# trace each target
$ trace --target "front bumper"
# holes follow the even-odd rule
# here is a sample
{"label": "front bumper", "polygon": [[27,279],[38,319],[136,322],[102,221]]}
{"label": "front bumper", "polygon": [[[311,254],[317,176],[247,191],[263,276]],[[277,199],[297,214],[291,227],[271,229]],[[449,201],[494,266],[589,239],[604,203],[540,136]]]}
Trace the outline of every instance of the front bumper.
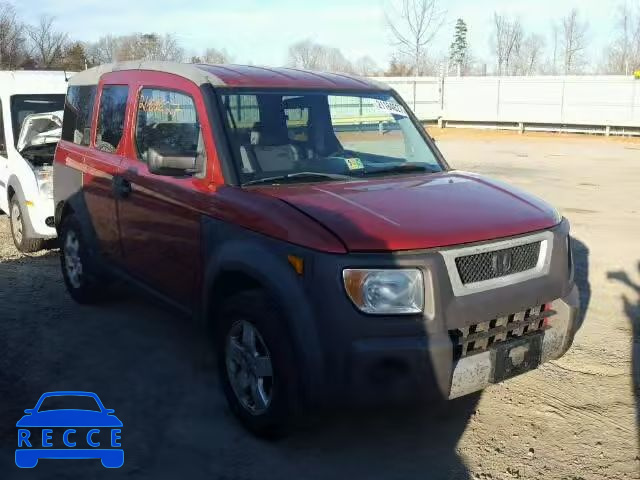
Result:
{"label": "front bumper", "polygon": [[[552,308],[558,313],[550,318],[549,326],[542,334],[542,342],[540,360],[540,364],[561,357],[568,349],[572,343],[577,327],[578,310],[579,310],[577,289],[575,286],[567,297],[559,299],[552,303]],[[457,362],[453,367],[451,385],[448,398],[456,398],[483,389],[494,382],[496,365],[495,357],[491,350],[464,358]]]}
{"label": "front bumper", "polygon": [[[564,221],[550,230],[548,268],[543,274],[517,282],[506,283],[487,290],[462,294],[454,289],[442,250],[370,254],[318,255],[308,264],[307,292],[322,352],[322,371],[309,373],[306,380],[312,402],[319,398],[321,403],[376,402],[430,398],[454,398],[484,388],[498,378],[490,350],[461,357],[454,349],[451,332],[538,306],[552,303],[551,308],[557,313],[550,319],[539,347],[539,361],[544,362],[560,356],[568,349],[577,328],[578,294],[575,286],[567,248],[568,222]],[[341,274],[344,268],[420,268],[423,272],[433,306],[420,315],[392,316],[366,315],[356,309],[345,294]],[[318,289],[317,285],[332,287]]]}
{"label": "front bumper", "polygon": [[[351,375],[351,397],[357,402],[382,402],[427,399],[452,399],[481,390],[495,382],[496,357],[492,349],[466,357],[456,361],[452,358],[449,338],[431,338],[421,337],[368,339],[354,342],[352,350]],[[571,345],[578,325],[578,290],[575,286],[568,295],[553,302],[552,307],[557,313],[549,319],[549,324],[542,334],[540,364],[561,357]],[[506,345],[512,340],[507,340],[502,345]]]}
{"label": "front bumper", "polygon": [[40,238],[53,238],[57,236],[57,232],[53,223],[54,215],[54,203],[53,199],[43,197],[39,197],[32,203],[27,205],[27,209],[30,223],[31,230],[29,233],[31,237]]}

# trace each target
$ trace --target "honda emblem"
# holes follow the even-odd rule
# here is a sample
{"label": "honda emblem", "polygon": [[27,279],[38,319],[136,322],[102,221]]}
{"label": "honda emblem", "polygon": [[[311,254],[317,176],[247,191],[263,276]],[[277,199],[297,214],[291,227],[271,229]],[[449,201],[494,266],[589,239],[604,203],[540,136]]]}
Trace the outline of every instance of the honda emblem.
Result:
{"label": "honda emblem", "polygon": [[496,276],[501,276],[505,275],[509,273],[512,267],[512,256],[510,252],[501,251],[503,252],[494,252],[491,257],[492,265],[492,270]]}

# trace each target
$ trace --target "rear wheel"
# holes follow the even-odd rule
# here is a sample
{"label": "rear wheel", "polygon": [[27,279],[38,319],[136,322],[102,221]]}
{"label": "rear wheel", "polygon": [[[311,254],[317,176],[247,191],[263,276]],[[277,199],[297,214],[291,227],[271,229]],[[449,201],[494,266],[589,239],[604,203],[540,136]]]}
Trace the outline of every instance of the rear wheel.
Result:
{"label": "rear wheel", "polygon": [[97,266],[95,259],[91,256],[79,222],[73,215],[69,215],[63,220],[60,230],[60,257],[62,272],[65,284],[70,295],[77,302],[83,304],[94,303],[102,298],[105,287],[105,277]]}
{"label": "rear wheel", "polygon": [[298,406],[297,395],[297,378],[294,368],[295,362],[289,334],[285,326],[285,320],[279,309],[272,304],[265,293],[257,290],[237,294],[225,302],[218,323],[218,332],[216,336],[218,362],[223,389],[231,409],[245,427],[256,435],[263,437],[278,437],[287,433],[295,418]]}
{"label": "rear wheel", "polygon": [[44,245],[44,240],[39,238],[32,238],[28,236],[26,225],[26,219],[23,213],[23,209],[18,200],[17,196],[13,196],[10,202],[10,217],[11,231],[15,247],[22,253],[32,253],[43,249]]}

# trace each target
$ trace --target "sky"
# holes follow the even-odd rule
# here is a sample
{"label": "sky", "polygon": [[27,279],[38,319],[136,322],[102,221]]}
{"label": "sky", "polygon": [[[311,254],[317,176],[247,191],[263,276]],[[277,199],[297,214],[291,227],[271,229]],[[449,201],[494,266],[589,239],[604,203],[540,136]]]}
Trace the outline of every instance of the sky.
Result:
{"label": "sky", "polygon": [[[42,14],[56,16],[58,28],[68,32],[73,39],[93,41],[107,34],[119,35],[134,32],[174,33],[188,53],[198,53],[209,47],[228,50],[235,62],[277,66],[286,63],[288,45],[306,38],[340,49],[351,61],[368,54],[382,67],[386,66],[394,49],[385,21],[385,12],[393,0],[232,0],[187,0],[179,1],[145,0],[15,0],[14,4],[23,19],[33,23]],[[433,53],[446,52],[453,38],[454,25],[457,18],[463,18],[468,26],[468,42],[475,57],[489,59],[493,11],[519,16],[527,31],[549,35],[551,21],[556,21],[576,6],[590,23],[590,45],[594,62],[599,60],[605,47],[611,39],[616,7],[622,0],[441,0],[440,7],[446,11],[446,20],[431,48]]]}

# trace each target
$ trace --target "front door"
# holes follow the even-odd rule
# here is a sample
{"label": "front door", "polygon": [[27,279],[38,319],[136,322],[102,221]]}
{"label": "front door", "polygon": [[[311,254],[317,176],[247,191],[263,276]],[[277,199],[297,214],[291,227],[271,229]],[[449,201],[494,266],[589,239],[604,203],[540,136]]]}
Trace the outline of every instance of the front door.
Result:
{"label": "front door", "polygon": [[[115,187],[119,193],[118,210],[121,240],[126,268],[134,276],[161,293],[180,304],[191,307],[195,298],[201,271],[200,230],[201,214],[197,207],[206,194],[206,153],[200,119],[204,117],[204,109],[198,88],[190,82],[165,74],[142,73],[133,105],[131,147],[123,160]],[[169,168],[158,168],[158,161],[170,164]]]}
{"label": "front door", "polygon": [[87,150],[84,160],[83,191],[84,197],[94,230],[99,243],[102,255],[109,260],[120,261],[121,253],[117,220],[116,203],[113,187],[113,182],[122,161],[125,148],[124,134],[127,104],[130,88],[127,84],[101,84],[93,147]]}

